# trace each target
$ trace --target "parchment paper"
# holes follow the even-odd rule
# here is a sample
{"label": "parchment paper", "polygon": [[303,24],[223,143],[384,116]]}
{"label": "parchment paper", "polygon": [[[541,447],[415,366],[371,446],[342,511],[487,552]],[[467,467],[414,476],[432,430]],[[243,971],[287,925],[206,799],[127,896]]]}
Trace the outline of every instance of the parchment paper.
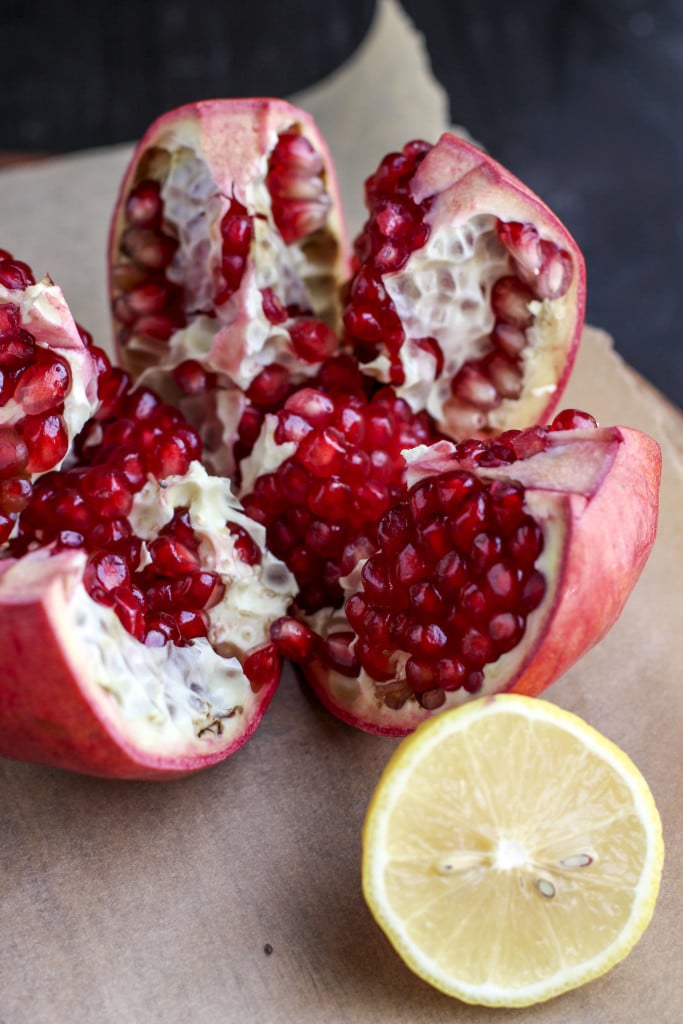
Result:
{"label": "parchment paper", "polygon": [[[682,416],[618,359],[605,335],[588,329],[565,404],[588,408],[603,421],[635,425],[657,437],[664,449],[661,525],[656,549],[616,628],[545,695],[578,713],[628,751],[649,780],[664,820],[667,857],[662,889],[653,923],[633,953],[607,976],[575,992],[528,1010],[495,1011],[464,1006],[435,992],[405,969],[371,919],[359,891],[360,828],[369,797],[396,741],[372,737],[343,726],[321,709],[289,671],[255,737],[229,761],[188,780],[164,784],[109,783],[15,762],[0,761],[0,1024],[159,1024],[257,1022],[261,1024],[432,1024],[495,1021],[604,1024],[672,1024],[681,1020],[681,782],[683,623],[681,608],[683,474],[681,468]],[[130,146],[68,157],[0,175],[0,243],[60,282],[78,318],[103,341],[108,335],[104,286],[104,255],[108,216]],[[368,40],[350,64],[312,93],[295,97],[316,115],[338,159],[350,214],[358,224],[360,183],[382,153],[417,135],[434,140],[447,122],[444,95],[430,78],[424,49],[395,3],[384,2]]]}

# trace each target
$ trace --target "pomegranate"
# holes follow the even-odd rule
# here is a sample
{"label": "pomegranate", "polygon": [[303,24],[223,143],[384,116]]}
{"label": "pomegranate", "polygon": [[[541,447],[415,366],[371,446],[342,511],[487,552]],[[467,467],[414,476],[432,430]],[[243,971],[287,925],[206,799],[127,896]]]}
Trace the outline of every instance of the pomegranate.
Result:
{"label": "pomegranate", "polygon": [[417,140],[386,156],[365,186],[368,219],[355,244],[357,265],[343,319],[346,336],[368,373],[393,384],[414,409],[428,409],[441,431],[454,438],[492,435],[503,430],[546,421],[556,407],[574,361],[583,324],[585,301],[585,268],[579,248],[560,222],[531,191],[487,155],[456,136],[444,134],[434,147]]}
{"label": "pomegranate", "polygon": [[[93,413],[73,440],[67,462],[32,479],[2,546],[0,566],[0,647],[4,652],[0,710],[0,754],[96,775],[132,778],[168,778],[199,770],[236,750],[254,731],[280,679],[281,658],[269,637],[269,626],[287,611],[295,586],[288,569],[265,548],[264,529],[243,513],[227,479],[209,476],[201,463],[201,440],[177,408],[170,407],[146,386],[132,387],[129,374],[113,366],[85,331],[78,332],[50,291],[53,335],[33,329],[46,361],[60,358],[49,343],[66,333],[81,361],[70,360],[70,394],[84,390],[82,371],[99,397]],[[43,394],[43,378],[31,378],[23,397],[24,408]],[[54,326],[61,314],[67,328]]]}
{"label": "pomegranate", "polygon": [[262,407],[277,407],[290,381],[313,375],[321,362],[338,349],[339,287],[348,274],[348,254],[334,169],[325,143],[309,115],[284,101],[265,99],[203,101],[172,111],[155,122],[141,139],[122,184],[111,227],[110,254],[112,305],[119,349],[126,366],[184,409],[201,428],[207,458],[218,471],[232,471],[230,441],[242,414],[245,392],[251,386]]}
{"label": "pomegranate", "polygon": [[31,267],[0,249],[0,544],[8,539],[15,528],[18,515],[28,502],[34,482],[40,474],[59,467],[68,453],[73,438],[95,410],[97,367],[59,289],[48,279],[36,283]]}
{"label": "pomegranate", "polygon": [[605,634],[619,615],[645,563],[655,538],[661,457],[657,443],[637,431],[621,427],[599,428],[589,415],[566,409],[549,426],[507,431],[490,440],[440,441],[405,453],[408,466],[403,492],[377,520],[373,547],[367,530],[355,567],[347,558],[337,584],[344,594],[345,604],[274,622],[270,635],[283,654],[300,664],[321,701],[341,719],[372,732],[400,735],[412,730],[424,717],[469,699],[507,689],[536,696]]}

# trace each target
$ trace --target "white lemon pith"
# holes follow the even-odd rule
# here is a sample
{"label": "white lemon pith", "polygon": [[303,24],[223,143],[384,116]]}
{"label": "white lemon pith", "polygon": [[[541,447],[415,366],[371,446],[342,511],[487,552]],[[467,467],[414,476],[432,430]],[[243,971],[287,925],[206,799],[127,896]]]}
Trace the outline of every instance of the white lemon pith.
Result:
{"label": "white lemon pith", "polygon": [[626,956],[650,922],[659,887],[663,858],[661,822],[648,786],[626,754],[576,716],[546,702],[517,695],[497,695],[445,713],[423,724],[398,747],[386,768],[370,804],[363,833],[363,889],[373,915],[409,967],[439,990],[468,1002],[494,1006],[522,1006],[548,999],[601,975]]}

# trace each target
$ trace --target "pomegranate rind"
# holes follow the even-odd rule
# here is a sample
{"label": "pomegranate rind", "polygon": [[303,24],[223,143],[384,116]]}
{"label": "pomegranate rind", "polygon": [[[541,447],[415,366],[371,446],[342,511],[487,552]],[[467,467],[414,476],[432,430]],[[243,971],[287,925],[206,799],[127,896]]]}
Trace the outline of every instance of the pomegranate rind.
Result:
{"label": "pomegranate rind", "polygon": [[[473,145],[450,133],[444,133],[418,166],[410,185],[411,198],[418,204],[431,201],[424,218],[432,237],[441,231],[454,233],[486,218],[507,223],[519,222],[537,227],[540,237],[570,254],[572,270],[570,285],[562,296],[531,303],[535,319],[531,341],[524,353],[522,392],[518,398],[504,398],[487,416],[485,426],[480,430],[469,425],[463,434],[463,410],[457,397],[451,397],[450,386],[454,372],[462,363],[459,340],[440,338],[441,321],[412,328],[403,320],[407,338],[398,354],[407,380],[396,389],[415,408],[427,408],[447,437],[486,436],[509,429],[549,421],[563,393],[577,355],[584,322],[586,297],[586,271],[581,249],[562,223],[538,196],[500,164]],[[414,279],[416,263],[429,248],[429,239],[425,246],[415,251],[401,270],[380,275],[391,298],[400,296],[403,281]],[[412,340],[433,333],[439,338],[444,357],[444,368],[438,374],[434,358]],[[384,355],[365,366],[366,371],[383,380],[390,380],[389,363]],[[449,266],[449,256],[440,250],[438,264]],[[405,306],[410,311],[413,300],[408,299]]]}
{"label": "pomegranate rind", "polygon": [[[268,157],[280,133],[292,127],[309,140],[323,161],[325,187],[331,203],[325,230],[337,251],[324,273],[329,279],[321,305],[330,307],[330,319],[334,321],[338,314],[338,289],[349,274],[350,257],[338,181],[328,147],[310,114],[283,100],[264,98],[210,100],[188,104],[164,114],[149,127],[136,149],[122,181],[111,224],[109,238],[109,266],[111,272],[120,258],[121,237],[125,229],[125,202],[132,188],[147,176],[156,152],[190,152],[199,160],[211,182],[210,192],[205,198],[202,214],[210,220],[211,248],[182,273],[180,283],[188,286],[190,275],[196,282],[216,280],[220,262],[220,222],[234,197],[251,214],[258,214],[264,225],[270,217],[271,234],[276,234],[264,185]],[[118,356],[136,376],[147,366],[172,367],[187,358],[198,358],[208,370],[225,374],[239,388],[246,388],[262,367],[283,353],[260,351],[268,325],[260,307],[261,297],[255,283],[256,267],[252,254],[247,260],[244,276],[239,288],[219,314],[223,322],[216,332],[201,338],[201,323],[196,335],[186,329],[170,340],[167,349],[139,351],[118,344]],[[157,388],[161,377],[157,373],[152,379]],[[110,274],[111,295],[117,290]],[[309,268],[315,276],[315,259]]]}
{"label": "pomegranate rind", "polygon": [[[225,759],[245,743],[254,732],[277,688],[277,679],[255,692],[247,685],[244,690],[246,697],[239,712],[239,728],[226,730],[228,735],[186,739],[176,736],[156,741],[134,732],[104,681],[97,682],[87,648],[79,637],[79,602],[89,601],[80,584],[85,557],[79,551],[63,551],[46,559],[41,571],[23,576],[21,587],[5,588],[2,579],[16,563],[11,559],[0,565],[0,648],[4,651],[3,684],[0,690],[0,755],[99,777],[144,780],[163,780],[187,776]],[[150,651],[130,637],[130,643],[138,646],[138,657]]]}
{"label": "pomegranate rind", "polygon": [[[534,697],[546,689],[606,635],[619,617],[644,568],[656,538],[662,453],[656,441],[639,431],[624,427],[608,428],[612,441],[605,446],[604,464],[592,467],[592,487],[585,493],[566,493],[564,481],[529,476],[525,483],[527,505],[543,529],[546,540],[544,572],[549,587],[543,602],[529,617],[524,642],[484,669],[484,686],[474,695],[461,690],[445,693],[445,701],[436,711],[425,710],[413,698],[397,710],[387,708],[376,694],[376,684],[363,672],[359,678],[349,678],[329,669],[318,656],[302,667],[304,675],[323,705],[343,722],[371,733],[400,737],[413,731],[420,722],[447,709],[496,692],[516,692]],[[441,472],[449,467],[449,442],[440,442],[419,454],[412,466],[414,479]],[[330,626],[322,613],[310,622],[321,634],[351,628],[340,611]],[[473,469],[481,477],[519,478],[524,462],[497,470]],[[573,431],[571,436],[590,445],[591,431]],[[571,443],[570,432],[560,441]]]}

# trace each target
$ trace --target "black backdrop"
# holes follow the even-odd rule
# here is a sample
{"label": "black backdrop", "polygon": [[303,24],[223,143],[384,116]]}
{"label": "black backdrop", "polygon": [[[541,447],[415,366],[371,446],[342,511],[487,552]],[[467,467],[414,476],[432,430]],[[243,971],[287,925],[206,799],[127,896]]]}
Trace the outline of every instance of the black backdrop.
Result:
{"label": "black backdrop", "polygon": [[[588,320],[614,333],[620,353],[678,404],[683,406],[683,197],[683,1],[660,0],[403,0],[403,5],[426,38],[436,74],[448,91],[453,122],[465,124],[489,150],[542,196],[568,225],[586,253],[589,278]],[[362,40],[374,15],[374,0],[223,1],[209,0],[0,0],[0,150],[62,152],[132,140],[161,112],[189,100],[219,95],[284,95],[314,83],[343,61]]]}

